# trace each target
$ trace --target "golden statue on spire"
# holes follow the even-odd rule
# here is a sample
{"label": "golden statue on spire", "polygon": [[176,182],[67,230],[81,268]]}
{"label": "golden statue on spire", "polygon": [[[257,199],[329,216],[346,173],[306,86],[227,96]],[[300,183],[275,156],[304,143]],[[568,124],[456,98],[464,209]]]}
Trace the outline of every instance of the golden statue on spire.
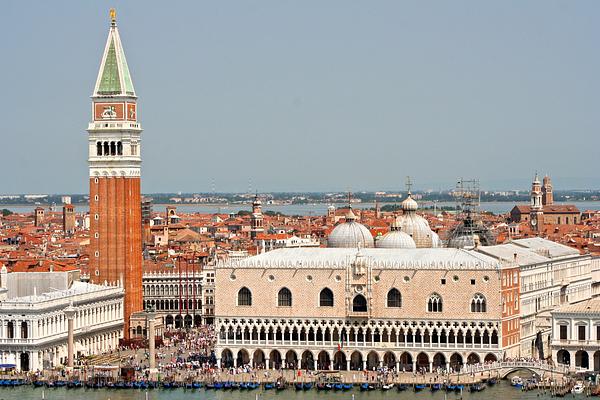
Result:
{"label": "golden statue on spire", "polygon": [[111,18],[111,22],[113,25],[116,24],[116,12],[115,8],[111,8],[109,12],[110,18]]}

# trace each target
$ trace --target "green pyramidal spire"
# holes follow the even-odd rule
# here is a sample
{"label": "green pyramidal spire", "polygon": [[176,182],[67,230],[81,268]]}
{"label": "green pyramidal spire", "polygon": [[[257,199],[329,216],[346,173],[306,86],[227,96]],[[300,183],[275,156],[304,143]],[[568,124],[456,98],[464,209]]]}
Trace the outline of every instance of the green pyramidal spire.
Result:
{"label": "green pyramidal spire", "polygon": [[111,25],[96,84],[94,92],[94,96],[135,96],[135,92],[125,56],[116,24],[115,16],[111,12]]}

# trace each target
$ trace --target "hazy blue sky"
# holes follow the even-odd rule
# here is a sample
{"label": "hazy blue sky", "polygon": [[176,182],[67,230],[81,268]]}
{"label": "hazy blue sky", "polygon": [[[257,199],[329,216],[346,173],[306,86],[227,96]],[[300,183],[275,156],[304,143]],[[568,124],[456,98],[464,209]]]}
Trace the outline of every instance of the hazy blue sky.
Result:
{"label": "hazy blue sky", "polygon": [[117,7],[119,29],[139,100],[139,114],[143,127],[143,191],[211,191],[214,179],[217,191],[246,191],[250,179],[254,191],[306,190],[391,190],[403,187],[404,176],[412,175],[419,188],[451,187],[459,176],[480,178],[484,188],[527,187],[535,170],[553,175],[556,188],[599,187],[598,161],[600,154],[600,1],[280,1],[144,1],[11,1],[2,3],[0,76],[2,91],[0,106],[2,148],[0,193],[75,192],[88,192],[86,128],[91,116],[90,100],[108,30],[108,7]]}

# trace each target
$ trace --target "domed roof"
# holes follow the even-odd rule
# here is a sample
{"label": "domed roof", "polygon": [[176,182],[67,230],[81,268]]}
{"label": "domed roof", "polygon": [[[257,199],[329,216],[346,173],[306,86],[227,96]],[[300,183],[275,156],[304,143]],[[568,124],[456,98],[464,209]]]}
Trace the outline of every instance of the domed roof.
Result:
{"label": "domed roof", "polygon": [[429,248],[433,246],[433,234],[426,219],[416,213],[418,206],[417,202],[412,197],[410,191],[407,198],[402,202],[402,206],[404,213],[396,219],[396,225],[413,239],[418,249],[419,248]]}
{"label": "domed roof", "polygon": [[375,242],[375,247],[380,248],[415,248],[417,247],[414,240],[406,233],[399,230],[391,230]]}
{"label": "domed roof", "polygon": [[409,212],[398,217],[398,224],[403,232],[409,235],[414,241],[418,248],[431,248],[433,243],[432,234],[433,234],[426,219],[419,215],[413,212]]}
{"label": "domed roof", "polygon": [[327,238],[327,247],[334,248],[374,247],[374,240],[369,230],[363,225],[357,222],[356,221],[356,217],[350,208],[346,216],[346,221],[336,226]]}
{"label": "domed roof", "polygon": [[451,238],[448,242],[448,247],[457,248],[464,248],[475,247],[479,240],[477,235],[470,235],[466,234]]}
{"label": "domed roof", "polygon": [[437,233],[432,231],[432,247],[436,248],[443,247],[443,243],[438,234]]}
{"label": "domed roof", "polygon": [[416,201],[412,198],[410,191],[408,195],[408,196],[401,204],[403,210],[406,211],[415,211],[418,209],[418,205]]}

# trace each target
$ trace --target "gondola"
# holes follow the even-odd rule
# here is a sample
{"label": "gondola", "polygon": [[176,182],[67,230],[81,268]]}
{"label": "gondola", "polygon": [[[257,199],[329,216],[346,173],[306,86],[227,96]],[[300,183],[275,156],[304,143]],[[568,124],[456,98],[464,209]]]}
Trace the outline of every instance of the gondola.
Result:
{"label": "gondola", "polygon": [[416,384],[413,386],[413,390],[416,392],[418,392],[426,388],[428,386],[425,384]]}
{"label": "gondola", "polygon": [[360,390],[363,391],[370,391],[375,389],[376,388],[372,385],[367,383],[362,383],[360,386]]}
{"label": "gondola", "polygon": [[485,384],[483,383],[474,383],[476,384],[472,384],[469,388],[470,392],[480,392],[484,390],[485,388]]}

